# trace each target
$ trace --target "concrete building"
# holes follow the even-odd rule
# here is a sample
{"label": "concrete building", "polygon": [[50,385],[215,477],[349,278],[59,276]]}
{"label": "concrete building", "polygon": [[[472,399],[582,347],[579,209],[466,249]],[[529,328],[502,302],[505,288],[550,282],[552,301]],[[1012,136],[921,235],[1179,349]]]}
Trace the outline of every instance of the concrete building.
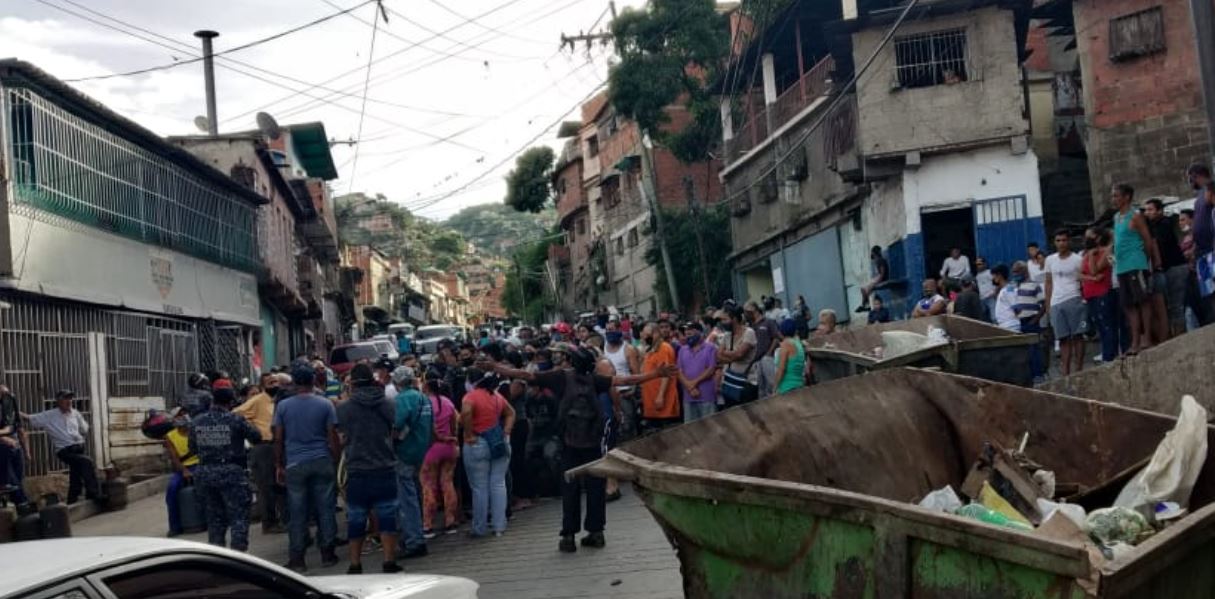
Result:
{"label": "concrete building", "polygon": [[595,282],[598,273],[602,271],[602,262],[596,267],[592,265],[591,260],[595,244],[592,232],[587,191],[583,186],[583,163],[582,149],[577,139],[567,140],[554,168],[553,185],[559,225],[565,235],[563,246],[550,246],[550,271],[554,272],[557,282],[556,289],[560,311],[567,319],[595,304],[598,298]]}
{"label": "concrete building", "polygon": [[1035,12],[1053,32],[1076,45],[1082,79],[1081,99],[1087,111],[1086,142],[1094,212],[1099,215],[1109,209],[1109,189],[1113,183],[1126,182],[1136,187],[1137,197],[1166,196],[1193,197],[1183,177],[1184,169],[1193,162],[1211,163],[1211,150],[1209,146],[1194,35],[1188,2],[1151,0],[1052,0],[1040,3]]}
{"label": "concrete building", "polygon": [[[0,65],[0,379],[16,394],[22,411],[32,413],[53,407],[56,391],[67,387],[76,391],[76,406],[92,424],[87,443],[96,463],[136,467],[161,462],[161,444],[143,438],[129,414],[176,406],[191,373],[218,368],[238,377],[252,372],[252,341],[260,326],[258,276],[261,269],[257,214],[268,198],[29,64],[5,59]],[[55,458],[45,434],[33,431],[25,466],[28,477],[60,477],[68,469]]]}
{"label": "concrete building", "polygon": [[904,22],[892,41],[878,51],[872,67],[860,76],[854,93],[841,95],[837,87],[873,54],[899,14],[890,3],[845,1],[841,4],[792,5],[767,31],[758,33],[740,61],[744,69],[756,66],[762,74],[760,92],[740,92],[751,100],[748,121],[737,128],[725,110],[727,164],[722,173],[734,217],[736,293],[742,299],[774,294],[790,306],[801,295],[813,309],[833,308],[842,318],[860,303],[859,287],[870,279],[868,248],[880,245],[891,265],[891,280],[884,292],[895,315],[904,312],[924,276],[935,276],[951,247],[960,247],[968,257],[983,256],[993,263],[1021,258],[1027,242],[1044,240],[1037,159],[1028,143],[1029,123],[1020,65],[1028,21],[1028,2],[928,0]]}

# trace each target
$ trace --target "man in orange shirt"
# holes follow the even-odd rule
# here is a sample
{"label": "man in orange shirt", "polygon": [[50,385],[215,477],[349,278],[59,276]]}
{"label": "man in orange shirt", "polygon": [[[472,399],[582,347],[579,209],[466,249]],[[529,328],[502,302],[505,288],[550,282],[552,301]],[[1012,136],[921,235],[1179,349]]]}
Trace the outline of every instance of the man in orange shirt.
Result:
{"label": "man in orange shirt", "polygon": [[[675,377],[663,377],[648,382],[641,385],[643,426],[648,430],[657,430],[680,421],[680,404],[677,383]],[[647,349],[643,360],[642,373],[654,372],[663,366],[676,366],[676,353],[671,344],[663,341],[659,336],[656,327],[652,322],[645,325],[642,331],[642,342]]]}

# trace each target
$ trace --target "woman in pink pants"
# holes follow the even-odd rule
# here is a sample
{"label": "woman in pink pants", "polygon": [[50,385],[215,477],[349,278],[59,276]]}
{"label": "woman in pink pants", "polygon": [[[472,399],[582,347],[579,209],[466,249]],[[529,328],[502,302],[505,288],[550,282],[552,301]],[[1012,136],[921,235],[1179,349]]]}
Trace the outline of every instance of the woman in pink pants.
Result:
{"label": "woman in pink pants", "polygon": [[423,491],[423,526],[425,539],[436,537],[433,527],[435,513],[441,503],[443,507],[446,534],[455,534],[458,530],[457,521],[460,514],[459,497],[454,484],[454,473],[459,456],[458,423],[458,414],[451,400],[441,394],[440,381],[427,381],[427,393],[434,415],[434,428],[431,445],[425,457],[420,474]]}

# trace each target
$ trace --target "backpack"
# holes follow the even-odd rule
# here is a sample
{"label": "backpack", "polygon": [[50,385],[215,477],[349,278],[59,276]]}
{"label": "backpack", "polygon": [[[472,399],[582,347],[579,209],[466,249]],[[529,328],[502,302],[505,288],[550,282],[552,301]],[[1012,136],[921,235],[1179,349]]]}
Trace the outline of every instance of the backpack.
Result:
{"label": "backpack", "polygon": [[564,444],[568,447],[581,449],[601,447],[606,430],[607,417],[602,409],[596,395],[592,376],[578,376],[568,369],[565,373],[566,381],[558,422]]}

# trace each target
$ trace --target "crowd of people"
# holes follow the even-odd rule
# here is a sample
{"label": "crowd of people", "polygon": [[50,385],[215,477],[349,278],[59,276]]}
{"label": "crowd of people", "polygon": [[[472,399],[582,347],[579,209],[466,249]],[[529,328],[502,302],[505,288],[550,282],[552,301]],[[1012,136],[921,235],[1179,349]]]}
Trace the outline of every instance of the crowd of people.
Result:
{"label": "crowd of people", "polygon": [[[1052,240],[1055,252],[1047,254],[1034,242],[1027,246],[1027,260],[989,267],[981,256],[975,259],[973,273],[968,258],[956,247],[943,265],[939,277],[925,280],[911,316],[920,317],[951,313],[989,322],[1020,333],[1041,335],[1043,342],[1031,347],[1031,369],[1036,380],[1043,380],[1048,370],[1051,343],[1059,357],[1060,372],[1065,376],[1084,368],[1086,343],[1100,341],[1099,361],[1110,362],[1124,355],[1134,355],[1189,330],[1215,321],[1215,286],[1212,282],[1215,194],[1210,168],[1197,163],[1186,172],[1196,194],[1194,207],[1182,210],[1175,216],[1167,215],[1162,200],[1151,198],[1136,209],[1133,187],[1123,184],[1114,185],[1110,191],[1111,225],[1092,227],[1084,232],[1082,251],[1073,251],[1073,236],[1067,228],[1056,231]],[[885,280],[879,277],[864,291],[867,297],[872,286]]]}

